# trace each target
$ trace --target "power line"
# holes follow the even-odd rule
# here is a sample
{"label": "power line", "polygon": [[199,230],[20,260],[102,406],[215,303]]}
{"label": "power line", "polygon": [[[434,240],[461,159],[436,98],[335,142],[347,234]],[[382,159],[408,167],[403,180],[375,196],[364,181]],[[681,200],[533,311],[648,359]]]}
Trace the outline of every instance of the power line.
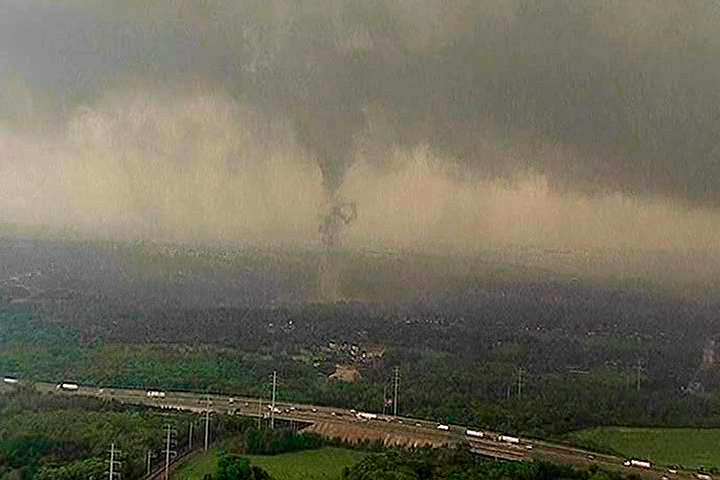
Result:
{"label": "power line", "polygon": [[398,399],[399,377],[399,368],[397,365],[394,369],[394,389],[393,412],[393,416],[397,417],[398,405]]}
{"label": "power line", "polygon": [[272,395],[271,406],[270,425],[271,429],[274,429],[274,419],[276,398],[277,378],[277,372],[273,370],[272,383]]}
{"label": "power line", "polygon": [[120,478],[120,473],[115,471],[115,467],[120,467],[121,463],[120,461],[115,460],[116,456],[119,456],[122,452],[116,449],[113,442],[110,449],[110,461],[106,460],[109,464],[109,468],[107,472],[108,474],[108,480],[114,480]]}
{"label": "power line", "polygon": [[204,446],[204,450],[207,451],[209,443],[209,431],[210,417],[211,399],[209,393],[206,398],[207,406],[206,404],[205,419],[205,425]]}
{"label": "power line", "polygon": [[522,400],[523,375],[525,371],[523,367],[519,367],[517,373],[518,377],[517,380],[517,384],[518,400]]}
{"label": "power line", "polygon": [[259,398],[257,402],[258,404],[258,429],[262,428],[261,427],[262,415],[262,409],[261,409],[263,401],[262,398]]}
{"label": "power line", "polygon": [[165,480],[169,480],[169,470],[170,460],[171,456],[176,456],[177,452],[170,447],[174,446],[173,437],[176,433],[175,429],[169,424],[165,426],[166,439],[165,458],[165,463],[164,476]]}
{"label": "power line", "polygon": [[151,472],[151,459],[157,455],[151,451],[153,450],[148,449],[147,451],[146,458],[146,466],[147,476],[150,476]]}
{"label": "power line", "polygon": [[387,406],[387,383],[386,381],[383,387],[383,395],[382,412],[384,416],[386,414]]}
{"label": "power line", "polygon": [[194,421],[192,418],[189,423],[189,427],[188,444],[188,450],[192,450],[193,430]]}

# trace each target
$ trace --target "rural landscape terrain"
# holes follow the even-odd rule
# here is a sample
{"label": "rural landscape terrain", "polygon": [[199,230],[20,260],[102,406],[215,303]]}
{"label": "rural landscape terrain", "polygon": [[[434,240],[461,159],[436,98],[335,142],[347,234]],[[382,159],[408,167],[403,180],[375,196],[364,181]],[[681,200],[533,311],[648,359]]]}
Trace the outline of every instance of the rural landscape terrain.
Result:
{"label": "rural landscape terrain", "polygon": [[[720,403],[714,346],[716,301],[712,282],[701,295],[697,284],[659,283],[660,275],[632,277],[613,272],[579,277],[573,270],[573,257],[564,271],[551,271],[541,264],[543,257],[557,252],[528,252],[526,261],[504,262],[502,252],[489,252],[472,263],[410,252],[347,252],[340,280],[353,299],[334,303],[314,302],[318,256],[313,252],[262,251],[141,243],[115,243],[8,233],[2,237],[0,369],[5,376],[26,384],[71,382],[97,389],[135,388],[139,391],[183,391],[265,399],[271,401],[273,371],[278,373],[276,400],[393,415],[396,372],[398,381],[398,414],[441,424],[457,424],[534,439],[546,439],[624,458],[646,458],[663,465],[677,465],[690,470],[715,469],[720,463],[709,446],[720,436]],[[99,463],[115,435],[109,425],[131,438],[140,437],[146,449],[162,452],[167,413],[110,403],[58,398],[24,390],[5,398],[4,417],[6,472],[67,462],[85,464],[91,452]],[[141,443],[131,441],[126,468],[143,472]],[[211,438],[219,440],[249,428],[227,418]],[[185,444],[192,413],[177,412],[172,421]],[[362,456],[338,453],[327,470],[336,473]],[[361,439],[350,426],[331,435],[351,444]],[[427,289],[402,294],[404,281]],[[196,443],[202,440],[202,415],[196,418]],[[283,467],[256,459],[268,471],[281,472]],[[42,447],[21,446],[26,442],[40,442]],[[298,478],[279,473],[273,478]],[[386,287],[378,292],[375,281]]]}
{"label": "rural landscape terrain", "polygon": [[706,0],[0,0],[0,480],[720,480],[720,1]]}

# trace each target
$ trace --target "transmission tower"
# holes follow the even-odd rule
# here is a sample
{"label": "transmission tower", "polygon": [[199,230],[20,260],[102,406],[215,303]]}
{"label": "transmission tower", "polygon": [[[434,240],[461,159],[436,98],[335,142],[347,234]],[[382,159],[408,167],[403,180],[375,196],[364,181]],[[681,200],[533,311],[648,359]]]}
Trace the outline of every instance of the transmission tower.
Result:
{"label": "transmission tower", "polygon": [[398,407],[398,399],[399,377],[399,367],[396,366],[394,369],[394,388],[393,411],[393,416],[397,417]]}
{"label": "transmission tower", "polygon": [[170,425],[168,424],[164,426],[165,432],[165,456],[164,479],[169,480],[169,466],[171,457],[177,456],[177,451],[173,449],[175,446],[174,436],[176,435],[176,430]]}
{"label": "transmission tower", "polygon": [[191,419],[189,423],[188,445],[188,449],[192,451],[193,431],[194,419]]}
{"label": "transmission tower", "polygon": [[112,443],[109,453],[110,453],[110,459],[105,461],[110,465],[107,472],[108,476],[108,480],[112,480],[119,479],[121,474],[115,470],[121,466],[121,462],[115,459],[122,454],[121,450],[116,449],[115,443]]}
{"label": "transmission tower", "polygon": [[272,383],[272,395],[271,406],[270,425],[271,429],[274,429],[274,419],[276,399],[277,379],[277,372],[273,370]]}
{"label": "transmission tower", "polygon": [[258,398],[258,429],[260,429],[261,428],[262,416],[263,415],[262,410],[263,399],[262,398]]}
{"label": "transmission tower", "polygon": [[517,386],[518,400],[521,400],[522,398],[523,376],[524,372],[525,374],[525,370],[523,367],[519,367],[517,373],[518,377],[517,378]]}
{"label": "transmission tower", "polygon": [[387,383],[386,381],[383,387],[383,392],[382,411],[383,415],[387,414],[386,413],[387,407]]}
{"label": "transmission tower", "polygon": [[152,464],[152,458],[155,458],[157,455],[150,449],[148,449],[146,455],[146,468],[147,476],[150,476],[151,472]]}
{"label": "transmission tower", "polygon": [[205,424],[204,448],[204,450],[208,450],[209,440],[210,411],[212,403],[209,393],[206,398]]}

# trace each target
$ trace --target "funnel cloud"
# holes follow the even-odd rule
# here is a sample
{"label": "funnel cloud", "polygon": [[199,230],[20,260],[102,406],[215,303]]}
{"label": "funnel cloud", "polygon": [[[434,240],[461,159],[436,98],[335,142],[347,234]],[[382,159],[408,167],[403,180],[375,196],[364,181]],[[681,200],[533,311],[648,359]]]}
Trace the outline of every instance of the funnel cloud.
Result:
{"label": "funnel cloud", "polygon": [[720,8],[715,1],[656,0],[585,2],[570,0],[411,0],[298,0],[109,1],[101,5],[87,1],[0,0],[0,222],[77,228],[102,235],[223,243],[322,243],[329,252],[345,238],[349,245],[382,244],[419,247],[443,245],[465,250],[500,244],[690,249],[716,249],[715,235],[720,227],[720,63]]}

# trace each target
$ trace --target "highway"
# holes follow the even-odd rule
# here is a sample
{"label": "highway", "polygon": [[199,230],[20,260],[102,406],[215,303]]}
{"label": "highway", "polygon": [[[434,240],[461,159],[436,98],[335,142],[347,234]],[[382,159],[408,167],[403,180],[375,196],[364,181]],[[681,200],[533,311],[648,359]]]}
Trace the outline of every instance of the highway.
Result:
{"label": "highway", "polygon": [[[519,438],[517,444],[498,440],[499,434],[472,426],[448,425],[446,430],[441,430],[438,423],[417,419],[378,414],[376,418],[360,419],[354,410],[285,402],[276,402],[275,419],[308,424],[308,430],[322,433],[328,431],[352,431],[355,438],[365,438],[369,440],[380,440],[389,445],[395,444],[407,446],[428,444],[434,446],[451,445],[467,441],[474,453],[493,458],[515,461],[536,459],[584,467],[595,465],[602,468],[659,480],[695,478],[694,472],[684,471],[670,473],[666,467],[654,465],[650,468],[629,467],[622,464],[628,459],[588,451],[564,445],[532,439]],[[71,391],[58,389],[57,384],[43,383],[33,383],[37,391],[67,395],[84,395],[126,403],[147,405],[203,413],[209,408],[211,412],[258,417],[270,417],[269,400],[248,397],[175,391],[163,391],[164,397],[149,397],[147,390],[106,387],[102,388],[78,385],[77,390]],[[468,428],[483,432],[483,437],[472,437],[465,434]]]}

